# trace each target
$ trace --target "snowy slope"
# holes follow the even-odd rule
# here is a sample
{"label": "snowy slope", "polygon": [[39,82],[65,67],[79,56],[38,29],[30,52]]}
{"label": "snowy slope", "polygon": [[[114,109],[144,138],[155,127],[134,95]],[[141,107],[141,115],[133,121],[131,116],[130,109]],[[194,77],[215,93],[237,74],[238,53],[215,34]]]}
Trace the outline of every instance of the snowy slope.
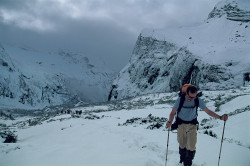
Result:
{"label": "snowy slope", "polygon": [[105,64],[98,59],[90,58],[79,52],[74,52],[66,50],[53,51],[47,52],[38,50],[34,50],[31,48],[5,44],[1,44],[1,54],[0,59],[5,57],[5,61],[13,71],[7,70],[8,66],[1,66],[1,81],[0,88],[1,108],[23,108],[30,109],[43,108],[47,106],[63,104],[73,102],[72,100],[78,100],[86,102],[95,102],[106,101],[111,82],[115,74],[105,66]]}
{"label": "snowy slope", "polygon": [[[72,108],[71,111],[83,110],[83,114],[80,116],[64,114],[60,114],[52,116],[32,117],[33,116],[15,117],[15,121],[1,116],[1,130],[7,130],[16,131],[15,134],[19,136],[17,143],[10,143],[8,144],[0,143],[0,165],[9,166],[34,166],[32,165],[51,166],[57,165],[66,166],[70,165],[79,166],[85,165],[92,166],[128,166],[141,166],[164,165],[165,160],[167,137],[167,131],[164,127],[174,102],[177,97],[177,93],[157,93],[109,103],[104,103],[99,105],[79,106]],[[226,123],[225,132],[222,150],[220,165],[235,166],[248,166],[250,162],[250,153],[249,130],[250,132],[249,116],[250,106],[248,101],[250,100],[250,86],[224,91],[204,91],[203,99],[207,104],[210,109],[218,111],[218,114],[229,113],[229,119]],[[206,166],[217,165],[221,141],[223,125],[223,121],[212,119],[204,111],[199,111],[200,128],[198,134],[197,152],[194,161],[194,166]],[[176,133],[171,132],[170,135],[168,157],[168,165],[172,166],[177,165],[179,159],[177,138]],[[28,125],[28,119],[32,119],[32,122],[37,121],[36,125]],[[156,123],[160,124],[158,129]],[[212,134],[204,134],[207,132]]]}
{"label": "snowy slope", "polygon": [[244,84],[244,74],[250,73],[250,17],[249,13],[250,5],[250,1],[244,0],[235,1],[229,0],[224,0],[219,3],[215,7],[208,15],[208,19],[199,25],[184,27],[180,27],[169,29],[144,29],[139,36],[129,63],[119,74],[113,83],[113,88],[110,94],[110,100],[120,99],[133,96],[140,94],[146,94],[156,92],[166,92],[179,90],[182,85],[186,83],[191,83],[196,84],[199,88],[212,90],[219,89],[230,89]]}

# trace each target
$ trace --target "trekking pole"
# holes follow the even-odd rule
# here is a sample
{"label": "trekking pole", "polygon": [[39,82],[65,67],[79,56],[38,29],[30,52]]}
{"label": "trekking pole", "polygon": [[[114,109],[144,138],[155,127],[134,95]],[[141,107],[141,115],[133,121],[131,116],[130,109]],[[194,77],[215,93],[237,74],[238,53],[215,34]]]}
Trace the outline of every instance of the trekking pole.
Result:
{"label": "trekking pole", "polygon": [[226,121],[224,121],[223,133],[222,136],[221,143],[219,156],[218,165],[219,166],[220,159],[221,155],[222,146],[224,134],[225,127]]}
{"label": "trekking pole", "polygon": [[168,128],[168,134],[167,143],[166,156],[165,166],[167,166],[167,158],[168,152],[169,138],[170,128]]}

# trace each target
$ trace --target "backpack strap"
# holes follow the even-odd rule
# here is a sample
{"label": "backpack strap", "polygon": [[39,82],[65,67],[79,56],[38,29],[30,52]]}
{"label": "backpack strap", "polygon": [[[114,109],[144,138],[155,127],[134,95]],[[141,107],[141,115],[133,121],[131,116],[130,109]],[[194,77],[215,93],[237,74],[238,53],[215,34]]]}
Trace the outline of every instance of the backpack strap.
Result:
{"label": "backpack strap", "polygon": [[185,94],[182,94],[180,97],[180,101],[179,106],[177,110],[177,116],[183,106],[185,99]]}
{"label": "backpack strap", "polygon": [[199,102],[199,98],[197,96],[195,99],[196,113],[197,117],[198,116],[198,112]]}

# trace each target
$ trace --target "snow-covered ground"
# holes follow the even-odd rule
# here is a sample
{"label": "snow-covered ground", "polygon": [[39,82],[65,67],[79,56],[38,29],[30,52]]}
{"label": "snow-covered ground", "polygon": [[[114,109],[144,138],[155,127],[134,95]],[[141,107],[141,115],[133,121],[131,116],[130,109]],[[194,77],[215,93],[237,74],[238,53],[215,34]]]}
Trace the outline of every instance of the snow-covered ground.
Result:
{"label": "snow-covered ground", "polygon": [[[89,106],[79,106],[71,109],[72,111],[83,110],[83,114],[77,117],[67,114],[60,114],[41,119],[37,125],[28,126],[28,119],[35,121],[37,117],[26,116],[24,117],[15,117],[15,120],[11,120],[1,117],[1,126],[5,125],[19,137],[17,143],[3,143],[4,139],[1,139],[0,148],[0,166],[53,166],[57,165],[64,166],[151,166],[163,166],[165,162],[168,131],[164,127],[174,102],[177,97],[177,93],[157,93],[115,102]],[[249,112],[250,110],[250,86],[237,89],[225,91],[204,91],[202,97],[207,104],[208,108],[218,111],[217,113],[221,115],[225,113],[230,114],[229,119],[226,124],[221,156],[220,165],[233,166],[248,166],[250,162],[250,132]],[[199,111],[200,128],[198,132],[197,152],[194,161],[194,166],[212,166],[218,164],[219,153],[224,122],[210,118],[204,111]],[[178,165],[179,159],[177,137],[176,133],[170,131],[168,158],[167,165],[171,166]],[[157,123],[163,126],[157,128]],[[204,134],[206,131],[212,135]]]}

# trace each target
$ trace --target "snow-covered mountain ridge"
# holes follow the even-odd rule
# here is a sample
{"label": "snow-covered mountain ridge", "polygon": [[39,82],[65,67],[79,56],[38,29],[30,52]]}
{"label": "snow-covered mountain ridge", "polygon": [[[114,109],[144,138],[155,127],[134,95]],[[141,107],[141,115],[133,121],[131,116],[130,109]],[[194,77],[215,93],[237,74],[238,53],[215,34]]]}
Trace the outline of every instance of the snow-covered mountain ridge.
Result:
{"label": "snow-covered mountain ridge", "polygon": [[[208,19],[218,17],[226,16],[227,19],[234,21],[248,22],[250,21],[249,2],[246,1],[248,0],[240,0],[240,3],[237,3],[239,2],[232,0],[234,1],[229,0],[231,1],[223,1],[217,4],[215,8],[210,13],[208,17]],[[224,3],[226,2],[227,4]]]}
{"label": "snow-covered mountain ridge", "polygon": [[49,106],[70,103],[74,103],[78,101],[91,102],[102,102],[107,100],[107,95],[114,76],[114,73],[106,67],[104,63],[97,59],[86,57],[81,53],[77,53],[70,51],[62,50],[51,52],[46,52],[34,50],[29,48],[16,46],[7,44],[0,44],[0,61],[1,63],[0,68],[1,72],[0,87],[0,96],[1,108],[39,109]]}
{"label": "snow-covered mountain ridge", "polygon": [[239,1],[225,0],[217,4],[204,23],[196,26],[182,27],[162,30],[146,29],[142,31],[138,38],[130,61],[113,82],[112,89],[109,96],[109,100],[119,99],[139,95],[157,92],[165,92],[178,91],[183,84],[188,83],[196,84],[201,89],[208,89],[212,90],[219,89],[228,89],[243,85],[250,74],[250,29],[249,16],[250,2],[242,0]]}

